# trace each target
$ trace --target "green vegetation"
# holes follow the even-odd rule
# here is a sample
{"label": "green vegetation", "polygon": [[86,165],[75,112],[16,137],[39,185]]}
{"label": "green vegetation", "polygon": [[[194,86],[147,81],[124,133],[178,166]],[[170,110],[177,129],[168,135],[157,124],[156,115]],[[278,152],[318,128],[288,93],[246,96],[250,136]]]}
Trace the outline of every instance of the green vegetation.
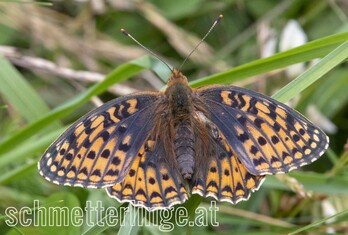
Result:
{"label": "green vegetation", "polygon": [[[325,234],[331,231],[335,234],[347,234],[348,221],[348,142],[348,66],[348,6],[344,1],[326,0],[311,1],[289,0],[228,1],[184,0],[168,1],[152,0],[139,3],[130,1],[56,1],[52,4],[23,1],[0,1],[0,172],[0,234],[161,234],[165,224],[173,229],[168,234],[271,234]],[[183,67],[182,72],[187,76],[194,87],[210,84],[232,84],[245,87],[268,95],[282,102],[287,102],[318,125],[328,130],[330,145],[328,151],[314,163],[285,175],[269,176],[259,190],[253,193],[248,201],[232,205],[225,202],[217,203],[216,219],[214,213],[209,213],[200,221],[196,207],[209,211],[211,200],[194,195],[184,205],[189,214],[188,221],[203,222],[208,226],[178,226],[174,217],[156,224],[155,216],[162,212],[148,213],[141,209],[133,214],[124,212],[133,208],[109,198],[104,190],[58,186],[46,181],[37,171],[37,162],[49,144],[75,120],[102,103],[131,91],[154,90],[162,89],[169,74],[168,68],[118,31],[123,27],[138,40],[174,67],[179,66],[209,28],[218,14],[224,14],[224,18],[216,27]],[[278,46],[281,40],[296,41],[298,32],[294,32],[291,38],[281,39],[281,34],[290,19],[297,19],[309,41],[301,46],[281,52]],[[71,212],[75,208],[82,208],[82,215],[78,209],[74,217],[79,226],[74,226],[69,222],[65,227],[51,221],[54,214],[59,221],[64,215],[49,211],[51,207],[64,208]],[[91,202],[94,206],[99,202],[119,215],[117,226],[108,224],[111,216],[105,216],[105,210],[99,215],[86,210]],[[41,213],[45,215],[39,218],[54,226],[24,226],[18,223],[14,227],[8,224],[24,218],[29,219]],[[284,71],[291,65],[303,62],[305,68],[295,77]],[[269,54],[268,45],[270,37],[275,40],[275,54],[261,60],[261,55]],[[133,215],[148,226],[132,225]],[[220,226],[215,226],[214,219],[218,222]]]}

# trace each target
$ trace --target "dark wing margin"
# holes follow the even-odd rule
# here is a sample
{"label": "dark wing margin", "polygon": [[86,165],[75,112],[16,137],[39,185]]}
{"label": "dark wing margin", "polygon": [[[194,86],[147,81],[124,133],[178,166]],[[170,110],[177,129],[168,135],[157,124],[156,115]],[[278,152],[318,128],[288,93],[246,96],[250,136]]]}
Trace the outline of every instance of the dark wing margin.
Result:
{"label": "dark wing margin", "polygon": [[156,101],[162,93],[156,92],[146,92],[122,97],[108,102],[87,114],[78,120],[73,124],[49,146],[38,163],[39,173],[54,184],[85,187],[97,188],[109,186],[121,181],[127,175],[133,161],[154,125],[156,105]]}
{"label": "dark wing margin", "polygon": [[213,123],[219,128],[238,157],[250,173],[258,175],[284,173],[308,164],[319,158],[325,151],[328,147],[329,140],[325,133],[296,111],[285,105],[271,98],[249,90],[233,86],[226,86],[220,85],[201,88],[197,90],[197,94],[203,102],[210,118]]}
{"label": "dark wing margin", "polygon": [[152,140],[148,139],[141,148],[128,174],[122,182],[116,184],[111,187],[105,188],[109,196],[121,202],[129,202],[136,206],[144,207],[146,209],[150,211],[161,209],[168,208],[176,204],[182,204],[188,199],[183,178],[179,172],[170,162],[167,154],[161,140]]}

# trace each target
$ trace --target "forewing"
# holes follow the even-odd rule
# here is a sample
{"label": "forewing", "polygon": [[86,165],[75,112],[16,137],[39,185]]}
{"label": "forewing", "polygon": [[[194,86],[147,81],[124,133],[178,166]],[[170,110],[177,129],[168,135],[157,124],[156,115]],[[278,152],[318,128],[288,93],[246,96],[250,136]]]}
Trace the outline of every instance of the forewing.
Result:
{"label": "forewing", "polygon": [[170,160],[171,159],[166,152],[163,144],[160,139],[155,140],[147,140],[140,150],[128,174],[125,178],[124,181],[106,189],[110,197],[114,198],[121,202],[130,202],[136,206],[141,206],[150,211],[170,207],[175,204],[184,203],[187,199],[187,195],[182,176],[174,165],[175,163]]}
{"label": "forewing", "polygon": [[68,185],[86,187],[100,187],[109,186],[121,181],[128,173],[132,163],[140,148],[143,144],[154,125],[154,118],[156,107],[156,101],[159,97],[161,93],[152,93],[148,92],[119,98],[106,103],[78,120],[63,133],[46,151],[38,164],[40,174],[48,180],[60,185]]}
{"label": "forewing", "polygon": [[257,175],[283,173],[310,163],[320,157],[327,149],[329,140],[325,133],[296,111],[281,103],[271,98],[249,90],[232,86],[213,86],[197,89],[197,93],[204,104],[210,119],[221,131],[237,156],[250,173]]}
{"label": "forewing", "polygon": [[195,176],[191,185],[193,194],[198,194],[204,197],[210,196],[219,201],[226,201],[235,204],[242,200],[248,200],[252,192],[258,189],[262,183],[265,177],[260,175],[258,176],[249,173],[240,160],[236,156],[224,135],[214,126],[212,126],[212,133],[215,133],[215,136],[210,136],[210,145],[212,150],[207,159],[207,165],[199,164],[195,170]]}

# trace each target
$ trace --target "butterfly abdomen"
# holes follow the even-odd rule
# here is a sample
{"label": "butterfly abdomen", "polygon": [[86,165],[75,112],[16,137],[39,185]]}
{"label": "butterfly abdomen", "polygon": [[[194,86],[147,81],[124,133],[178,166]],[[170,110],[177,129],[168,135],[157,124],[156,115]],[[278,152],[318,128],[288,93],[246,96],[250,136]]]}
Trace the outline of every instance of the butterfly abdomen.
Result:
{"label": "butterfly abdomen", "polygon": [[194,145],[195,145],[194,140],[194,136],[192,126],[189,120],[185,121],[178,122],[175,129],[176,129],[174,140],[175,153],[177,162],[178,163],[178,167],[181,173],[185,179],[190,179],[192,178],[194,163],[194,158],[195,154]]}

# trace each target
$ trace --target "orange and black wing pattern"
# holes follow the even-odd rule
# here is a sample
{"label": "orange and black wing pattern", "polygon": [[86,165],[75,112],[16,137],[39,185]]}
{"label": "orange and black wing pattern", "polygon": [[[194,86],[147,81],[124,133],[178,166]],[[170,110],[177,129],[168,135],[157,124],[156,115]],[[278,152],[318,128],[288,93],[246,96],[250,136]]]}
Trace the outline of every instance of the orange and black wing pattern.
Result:
{"label": "orange and black wing pattern", "polygon": [[170,158],[165,150],[165,147],[159,138],[156,140],[149,140],[145,141],[133,163],[128,175],[125,177],[124,181],[106,189],[110,197],[114,198],[121,202],[130,202],[134,205],[145,207],[149,211],[171,207],[176,204],[184,203],[188,198],[183,178],[175,166],[173,166],[173,162],[167,162]]}
{"label": "orange and black wing pattern", "polygon": [[219,201],[226,201],[235,204],[243,200],[248,200],[252,192],[258,190],[266,176],[250,174],[234,152],[223,134],[213,125],[211,125],[213,131],[210,133],[215,133],[210,135],[210,144],[212,151],[209,155],[207,160],[207,164],[198,164],[193,181],[191,183],[191,189],[193,194],[198,194],[204,197],[212,197]]}
{"label": "orange and black wing pattern", "polygon": [[310,163],[319,158],[327,149],[329,140],[325,133],[296,111],[281,103],[271,98],[249,90],[233,86],[216,85],[198,89],[197,93],[205,106],[211,121],[215,124],[225,137],[233,151],[241,162],[251,174],[258,175],[284,173]]}
{"label": "orange and black wing pattern", "polygon": [[46,151],[38,164],[40,174],[50,181],[56,184],[63,185],[97,188],[114,185],[115,183],[120,182],[125,178],[133,162],[148,136],[154,125],[154,118],[156,106],[156,101],[161,94],[157,92],[147,92],[129,96],[125,96],[111,101],[94,110],[78,120],[54,142],[51,145]]}

